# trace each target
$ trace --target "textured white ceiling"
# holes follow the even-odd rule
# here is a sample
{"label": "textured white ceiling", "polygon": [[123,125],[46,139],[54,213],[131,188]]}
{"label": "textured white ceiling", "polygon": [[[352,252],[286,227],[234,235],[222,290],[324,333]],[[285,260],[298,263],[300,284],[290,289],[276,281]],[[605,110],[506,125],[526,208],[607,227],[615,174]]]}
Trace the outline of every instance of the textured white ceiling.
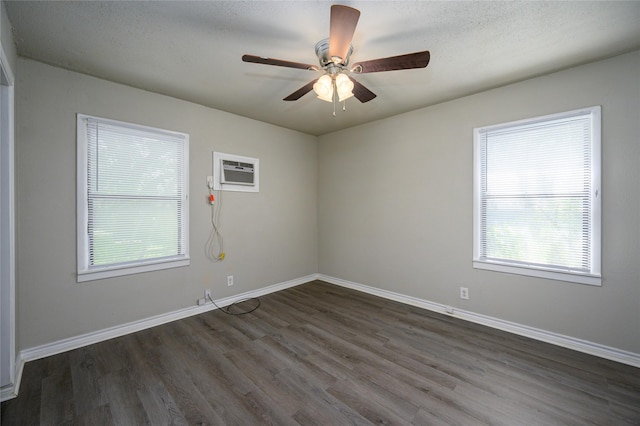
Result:
{"label": "textured white ceiling", "polygon": [[[534,1],[361,1],[339,2],[315,1],[43,1],[5,1],[19,55],[47,63],[315,135],[323,134],[584,63],[640,49],[640,2]],[[396,71],[355,76],[359,81],[379,96],[364,105],[353,99],[347,101],[347,111],[338,110],[336,118],[331,116],[332,106],[309,93],[296,102],[283,102],[283,98],[318,76],[315,72],[241,62],[244,53],[316,65],[315,43],[328,36],[330,6],[335,2],[360,9],[361,16],[354,36],[352,62],[426,50],[431,51],[431,62],[426,69]]]}

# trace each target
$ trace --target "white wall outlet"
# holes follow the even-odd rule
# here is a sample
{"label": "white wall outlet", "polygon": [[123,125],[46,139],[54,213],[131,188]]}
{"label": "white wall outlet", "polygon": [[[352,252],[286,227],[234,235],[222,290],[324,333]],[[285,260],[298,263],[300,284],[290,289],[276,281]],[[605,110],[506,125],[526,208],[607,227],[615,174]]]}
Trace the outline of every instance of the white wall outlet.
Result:
{"label": "white wall outlet", "polygon": [[207,289],[205,291],[205,301],[208,302],[211,300],[211,290]]}
{"label": "white wall outlet", "polygon": [[234,278],[233,275],[229,275],[231,276],[227,276],[227,285],[229,286],[233,286],[234,282]]}
{"label": "white wall outlet", "polygon": [[214,177],[212,176],[207,176],[207,185],[209,189],[213,190],[214,186]]}
{"label": "white wall outlet", "polygon": [[469,292],[468,288],[464,287],[460,287],[460,298],[464,300],[468,300],[469,298]]}

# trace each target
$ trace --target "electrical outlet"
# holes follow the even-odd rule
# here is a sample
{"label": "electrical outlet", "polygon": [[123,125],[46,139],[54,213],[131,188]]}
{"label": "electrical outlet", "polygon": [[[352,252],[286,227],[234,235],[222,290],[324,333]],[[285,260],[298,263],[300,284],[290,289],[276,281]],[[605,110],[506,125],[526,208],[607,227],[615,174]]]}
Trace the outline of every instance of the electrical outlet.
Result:
{"label": "electrical outlet", "polygon": [[211,300],[211,290],[207,289],[205,291],[205,301],[208,302]]}
{"label": "electrical outlet", "polygon": [[466,300],[470,299],[469,298],[469,292],[468,288],[464,287],[460,287],[460,298]]}
{"label": "electrical outlet", "polygon": [[229,286],[233,286],[234,282],[234,278],[233,275],[231,275],[227,277],[227,285]]}
{"label": "electrical outlet", "polygon": [[212,176],[207,176],[207,185],[209,189],[213,189],[214,185],[214,177]]}

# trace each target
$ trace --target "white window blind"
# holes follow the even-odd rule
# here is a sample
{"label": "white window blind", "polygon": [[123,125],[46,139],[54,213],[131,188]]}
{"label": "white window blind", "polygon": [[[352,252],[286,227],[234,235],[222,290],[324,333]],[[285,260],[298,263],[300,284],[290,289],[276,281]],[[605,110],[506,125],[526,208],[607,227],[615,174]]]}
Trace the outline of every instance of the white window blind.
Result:
{"label": "white window blind", "polygon": [[[599,107],[593,108],[475,130],[475,172],[474,227],[474,267],[595,284],[600,283],[600,174]],[[558,273],[562,275],[548,274],[542,271]]]}
{"label": "white window blind", "polygon": [[83,223],[79,226],[78,271],[79,281],[86,280],[82,276],[88,273],[90,279],[140,272],[188,264],[188,135],[184,134],[81,115],[78,117],[79,169],[79,217]]}

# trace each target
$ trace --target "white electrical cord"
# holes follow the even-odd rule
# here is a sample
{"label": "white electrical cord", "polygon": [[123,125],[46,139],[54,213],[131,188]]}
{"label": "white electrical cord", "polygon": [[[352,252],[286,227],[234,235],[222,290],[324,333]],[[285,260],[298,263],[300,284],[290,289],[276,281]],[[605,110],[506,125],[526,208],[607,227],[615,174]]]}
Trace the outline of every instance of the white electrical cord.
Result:
{"label": "white electrical cord", "polygon": [[[214,192],[211,182],[208,186],[211,203],[211,217],[212,229],[209,237],[207,241],[205,250],[207,257],[214,262],[221,261],[225,258],[225,253],[223,247],[223,239],[220,230],[220,215],[222,207],[222,190],[218,191],[217,198]],[[207,297],[216,308],[229,315],[243,315],[251,313],[260,307],[261,303],[259,298],[250,298],[236,301],[224,308],[222,308],[215,303],[210,294],[207,294]],[[246,311],[235,312],[231,312],[231,309],[247,301],[255,301],[255,305]],[[216,245],[218,249],[216,252]]]}
{"label": "white electrical cord", "polygon": [[212,229],[206,244],[206,256],[214,262],[221,261],[224,259],[225,255],[223,244],[223,238],[220,229],[220,216],[222,205],[222,190],[218,191],[217,197],[215,195],[213,189],[209,186],[209,194],[217,199],[211,204],[211,217]]}

